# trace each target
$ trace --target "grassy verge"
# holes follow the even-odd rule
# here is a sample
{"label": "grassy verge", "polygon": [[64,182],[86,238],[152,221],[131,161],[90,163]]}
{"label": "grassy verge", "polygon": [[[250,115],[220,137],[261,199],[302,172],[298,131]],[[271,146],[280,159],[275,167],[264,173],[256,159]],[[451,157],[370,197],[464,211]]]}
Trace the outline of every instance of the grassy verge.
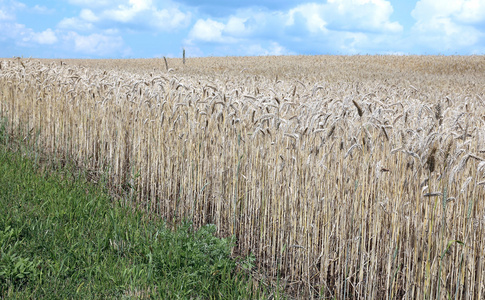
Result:
{"label": "grassy verge", "polygon": [[3,142],[0,146],[0,298],[43,298],[56,299],[77,298],[82,299],[129,298],[235,299],[266,298],[263,289],[252,285],[252,280],[243,272],[237,272],[237,263],[229,257],[233,241],[214,237],[215,226],[209,225],[195,231],[189,223],[184,223],[175,230],[169,230],[161,220],[149,220],[142,214],[122,207],[110,199],[103,187],[87,183],[83,180],[73,180],[66,170],[43,172],[29,159],[18,152],[9,151]]}

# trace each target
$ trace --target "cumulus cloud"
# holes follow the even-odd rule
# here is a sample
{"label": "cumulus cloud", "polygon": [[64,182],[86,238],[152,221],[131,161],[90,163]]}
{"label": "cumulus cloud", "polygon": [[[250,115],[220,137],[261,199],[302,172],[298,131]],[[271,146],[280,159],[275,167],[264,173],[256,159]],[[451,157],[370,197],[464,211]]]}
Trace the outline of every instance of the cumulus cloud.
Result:
{"label": "cumulus cloud", "polygon": [[13,23],[7,23],[1,24],[0,29],[0,41],[4,41],[9,40],[18,45],[23,46],[32,46],[36,44],[43,45],[52,45],[58,42],[58,39],[55,32],[50,28],[44,31],[40,32],[36,32],[32,29],[25,26],[25,25],[12,22]]}
{"label": "cumulus cloud", "polygon": [[58,23],[57,27],[61,29],[69,30],[69,29],[73,30],[82,31],[90,31],[94,29],[94,25],[92,23],[82,19],[80,18],[74,17],[72,18],[65,18]]}
{"label": "cumulus cloud", "polygon": [[286,20],[285,24],[288,27],[295,27],[297,31],[304,30],[314,33],[317,32],[323,32],[327,31],[326,27],[328,22],[324,20],[325,10],[325,5],[322,5],[314,3],[303,4],[292,9],[288,12],[287,22]]}
{"label": "cumulus cloud", "polygon": [[35,42],[39,44],[50,45],[55,44],[58,40],[57,36],[56,35],[50,28],[40,33],[33,33],[30,39]]}
{"label": "cumulus cloud", "polygon": [[416,3],[416,6],[412,13],[412,16],[419,21],[423,21],[426,19],[432,19],[449,18],[462,23],[472,24],[483,23],[485,20],[485,2],[477,0],[421,0]]}
{"label": "cumulus cloud", "polygon": [[226,26],[224,23],[218,22],[210,19],[204,20],[199,19],[195,24],[189,34],[189,37],[193,39],[209,42],[223,42],[222,33]]}
{"label": "cumulus cloud", "polygon": [[103,14],[106,18],[109,18],[116,21],[123,22],[129,22],[133,20],[135,16],[141,12],[148,10],[152,7],[152,0],[129,0],[128,5],[120,4],[117,8],[104,11]]}
{"label": "cumulus cloud", "polygon": [[94,13],[94,12],[89,9],[82,9],[80,13],[80,18],[88,22],[95,22],[99,20],[99,16],[98,18]]}
{"label": "cumulus cloud", "polygon": [[[200,19],[196,21],[189,34],[187,44],[195,44],[199,42],[217,44],[240,44],[253,45],[246,47],[248,54],[259,53],[265,53],[264,51],[253,51],[249,48],[256,49],[264,41],[277,42],[287,54],[290,48],[299,53],[334,51],[349,54],[365,52],[371,52],[377,47],[372,43],[379,42],[386,48],[382,51],[397,51],[391,43],[396,42],[396,36],[400,38],[403,28],[398,22],[390,21],[393,9],[389,1],[383,0],[328,0],[328,3],[308,3],[296,6],[286,11],[272,11],[253,9],[239,10],[233,15],[218,19],[212,18]],[[279,53],[276,50],[267,53]]]}
{"label": "cumulus cloud", "polygon": [[9,1],[0,1],[0,21],[11,21],[16,19],[16,12],[25,8],[26,7],[23,3],[16,1],[11,0]]}
{"label": "cumulus cloud", "polygon": [[276,42],[271,42],[267,45],[255,44],[250,45],[246,48],[243,50],[245,55],[263,56],[272,55],[282,55],[295,54],[290,51]]}
{"label": "cumulus cloud", "polygon": [[464,23],[473,24],[480,24],[484,25],[485,21],[485,2],[477,0],[473,0],[469,1],[463,1],[460,10],[457,14],[457,20],[458,20]]}
{"label": "cumulus cloud", "polygon": [[53,9],[49,9],[48,7],[41,5],[35,5],[31,10],[36,13],[39,14],[51,14],[55,12],[55,10]]}
{"label": "cumulus cloud", "polygon": [[253,42],[249,40],[243,43],[233,44],[214,44],[209,53],[197,46],[191,45],[185,45],[184,50],[185,48],[189,58],[190,57],[194,57],[210,55],[221,56],[227,55],[227,52],[234,56],[256,56],[279,55],[284,55],[297,54],[289,50],[285,47],[274,41],[265,41]]}
{"label": "cumulus cloud", "polygon": [[296,16],[302,17],[305,21],[307,29],[313,32],[330,30],[363,32],[384,32],[397,33],[403,30],[402,26],[397,22],[391,22],[390,17],[393,11],[392,6],[389,1],[383,0],[329,0],[324,4],[310,3],[297,6],[289,11],[288,25],[293,25]]}
{"label": "cumulus cloud", "polygon": [[102,56],[111,55],[118,53],[122,53],[125,49],[123,39],[119,36],[113,36],[102,34],[97,33],[88,35],[81,35],[76,32],[71,31],[66,34],[63,38],[66,42],[73,45],[75,51],[84,54],[93,54],[98,56]]}
{"label": "cumulus cloud", "polygon": [[184,28],[189,25],[191,17],[191,13],[184,13],[175,6],[159,9],[153,4],[151,0],[130,0],[128,5],[119,5],[118,8],[105,10],[100,13],[101,19],[115,21],[115,22],[137,24],[157,29],[163,31],[168,31],[180,28]]}
{"label": "cumulus cloud", "polygon": [[285,9],[290,8],[302,2],[301,0],[288,0],[284,1],[278,0],[257,0],[235,1],[214,1],[211,3],[210,1],[190,0],[179,0],[179,1],[188,5],[200,7],[204,8],[213,8],[213,7],[233,9],[238,9],[250,7],[263,7],[271,9]]}
{"label": "cumulus cloud", "polygon": [[225,27],[226,32],[234,36],[243,36],[247,33],[248,29],[245,23],[248,20],[245,18],[235,17],[231,17],[228,21],[226,26]]}
{"label": "cumulus cloud", "polygon": [[[103,5],[95,4],[89,0],[83,1],[77,0],[73,2],[84,7],[78,16],[64,19],[59,23],[59,28],[65,28],[88,31],[97,28],[104,29],[116,27],[123,27],[132,30],[152,30],[164,32],[185,28],[190,25],[191,17],[191,12],[183,12],[175,5],[166,5],[163,9],[159,9],[151,0],[134,0],[124,1],[120,4],[106,3],[110,1],[104,1]],[[115,1],[111,2],[119,3]]]}
{"label": "cumulus cloud", "polygon": [[12,43],[22,46],[31,46],[35,44],[47,45],[51,45],[57,42],[57,37],[53,30],[49,28],[41,32],[37,32],[32,29],[27,27],[23,24],[16,23],[16,11],[27,9],[27,7],[23,4],[16,1],[6,1],[4,2],[0,2],[0,41],[6,41],[8,40]]}
{"label": "cumulus cloud", "polygon": [[0,21],[7,21],[12,20],[15,18],[11,15],[10,15],[5,11],[1,9],[0,10]]}
{"label": "cumulus cloud", "polygon": [[411,14],[417,20],[412,30],[417,39],[420,44],[429,49],[447,52],[451,52],[467,48],[476,45],[479,41],[485,37],[484,33],[479,29],[485,25],[485,2],[476,0],[419,0]]}
{"label": "cumulus cloud", "polygon": [[151,25],[157,28],[162,31],[170,31],[176,29],[185,28],[189,26],[192,17],[190,13],[185,13],[176,8],[171,8],[167,9],[156,10],[152,11],[153,18],[151,20]]}
{"label": "cumulus cloud", "polygon": [[273,12],[247,9],[239,11],[225,19],[228,21],[216,21],[209,18],[205,20],[198,19],[191,32],[192,37],[207,40],[205,32],[214,29],[218,33],[224,33],[229,37],[237,35],[257,34],[263,32],[281,33],[290,32],[294,29],[301,34],[312,33],[326,33],[330,30],[340,31],[361,32],[390,33],[394,34],[402,32],[403,28],[399,23],[390,21],[393,9],[389,1],[383,0],[328,0],[327,4],[309,3],[300,5],[283,12],[279,11]]}
{"label": "cumulus cloud", "polygon": [[25,25],[12,22],[7,22],[5,23],[0,23],[0,41],[4,41],[9,39],[12,40],[17,41],[21,41],[25,36],[29,36],[31,32],[32,31],[25,27]]}
{"label": "cumulus cloud", "polygon": [[[231,1],[157,0],[68,0],[54,9],[46,3],[26,5],[18,0],[0,0],[0,41],[10,45],[11,52],[26,46],[30,49],[55,49],[58,54],[69,48],[69,55],[106,56],[127,55],[129,48],[123,40],[140,42],[134,48],[149,44],[152,37],[156,38],[157,52],[165,50],[164,54],[178,52],[182,45],[192,55],[260,55],[336,53],[340,54],[387,53],[438,53],[483,54],[485,37],[485,0],[418,0],[412,14],[415,24],[404,27],[393,18],[407,22],[406,16],[395,15],[391,0],[338,0],[310,1],[292,0],[288,1],[266,0]],[[48,14],[58,18],[55,28],[29,27],[18,23],[16,15],[20,13],[44,17]],[[141,55],[151,55],[149,51],[144,49]],[[39,26],[50,22],[38,22]]]}
{"label": "cumulus cloud", "polygon": [[[10,47],[5,53],[14,53],[26,51],[32,53],[64,53],[68,53],[67,56],[72,56],[87,55],[99,57],[106,56],[125,56],[130,54],[130,49],[124,43],[123,39],[119,33],[117,28],[97,29],[93,24],[101,20],[93,10],[87,8],[81,9],[78,17],[64,19],[54,28],[41,29],[37,28],[30,28],[22,24],[17,23],[16,13],[22,12],[38,14],[49,14],[56,11],[39,5],[28,7],[21,3],[13,0],[4,1],[0,0],[0,41]],[[132,0],[134,7],[140,8],[140,1]],[[87,34],[79,34],[78,30],[86,30]],[[95,33],[89,31],[97,30]]]}
{"label": "cumulus cloud", "polygon": [[[248,15],[244,14],[236,16],[231,16],[224,22],[217,21],[210,18],[197,20],[189,33],[189,40],[192,41],[215,42],[222,43],[235,43],[250,37],[257,38],[262,31],[266,30],[264,21],[261,14],[253,14],[249,13]],[[260,25],[258,33],[257,24]]]}
{"label": "cumulus cloud", "polygon": [[57,42],[57,37],[53,30],[49,28],[41,32],[37,32],[32,29],[27,27],[23,24],[16,23],[16,14],[20,11],[31,11],[37,13],[48,13],[49,11],[46,7],[37,5],[32,8],[27,7],[26,5],[17,1],[11,0],[9,1],[0,1],[0,40],[12,40],[16,45],[30,46],[34,44],[51,45]]}
{"label": "cumulus cloud", "polygon": [[100,20],[100,19],[92,10],[88,9],[82,9],[78,17],[65,18],[60,21],[57,26],[58,28],[62,29],[82,31],[91,31],[95,29],[94,23]]}
{"label": "cumulus cloud", "polygon": [[69,0],[68,2],[71,4],[77,5],[83,7],[95,8],[106,7],[112,6],[117,4],[120,1],[110,0]]}

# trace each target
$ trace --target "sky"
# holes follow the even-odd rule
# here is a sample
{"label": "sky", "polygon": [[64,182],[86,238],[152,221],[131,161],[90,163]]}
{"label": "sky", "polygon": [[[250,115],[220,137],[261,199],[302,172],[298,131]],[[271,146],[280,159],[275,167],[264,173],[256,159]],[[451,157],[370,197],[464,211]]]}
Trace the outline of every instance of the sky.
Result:
{"label": "sky", "polygon": [[251,0],[241,1],[219,0],[206,1],[190,0],[68,0],[62,1],[0,0],[0,57],[71,58],[132,58],[181,57],[184,48],[188,57],[278,55],[354,55],[358,54],[435,55],[485,55],[485,0],[333,0],[309,1]]}

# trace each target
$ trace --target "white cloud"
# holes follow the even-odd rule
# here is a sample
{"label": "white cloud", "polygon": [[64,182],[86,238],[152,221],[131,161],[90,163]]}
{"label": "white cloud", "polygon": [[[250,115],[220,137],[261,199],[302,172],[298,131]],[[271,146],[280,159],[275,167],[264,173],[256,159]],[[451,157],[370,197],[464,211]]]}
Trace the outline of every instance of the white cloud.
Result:
{"label": "white cloud", "polygon": [[192,39],[204,41],[209,42],[223,42],[222,33],[226,25],[220,22],[215,21],[210,19],[204,20],[199,19],[195,24],[189,34],[189,37]]}
{"label": "white cloud", "polygon": [[415,8],[412,13],[413,17],[418,20],[432,19],[449,18],[461,22],[471,24],[481,23],[485,21],[485,1],[479,0],[421,0],[416,3]]}
{"label": "white cloud", "polygon": [[[198,42],[208,42],[222,45],[233,44],[244,44],[248,55],[264,55],[280,53],[289,53],[291,49],[299,53],[318,52],[343,53],[349,54],[374,52],[379,47],[373,43],[380,42],[381,51],[398,51],[393,44],[400,44],[396,41],[401,35],[403,28],[398,22],[394,22],[390,19],[393,9],[389,1],[381,0],[330,0],[326,3],[308,3],[297,6],[285,12],[279,11],[269,11],[253,9],[239,10],[234,14],[222,19],[214,19],[210,18],[197,20],[189,34],[187,43],[196,47]],[[272,48],[268,43],[277,42]]]}
{"label": "white cloud", "polygon": [[289,11],[287,20],[285,23],[286,26],[290,26],[298,25],[298,21],[302,21],[304,23],[305,29],[313,33],[320,31],[325,33],[326,29],[327,22],[322,19],[324,12],[324,5],[313,3],[309,3],[298,6]]}
{"label": "white cloud", "polygon": [[[272,38],[278,38],[273,26],[274,25],[282,27],[281,23],[283,18],[282,14],[269,12],[265,13],[248,10],[244,10],[235,15],[229,16],[224,22],[216,20],[210,18],[197,20],[188,35],[188,39],[184,41],[187,52],[201,56],[206,55],[225,55],[229,53],[232,55],[281,55],[293,53]],[[202,49],[204,44],[211,44],[212,50],[208,53],[204,54]]]}
{"label": "white cloud", "polygon": [[99,18],[94,14],[92,10],[88,9],[82,9],[80,13],[80,18],[88,22],[95,22],[99,20]]}
{"label": "white cloud", "polygon": [[30,39],[35,42],[41,44],[46,44],[51,45],[57,42],[58,40],[55,33],[54,33],[50,28],[40,33],[33,33]]}
{"label": "white cloud", "polygon": [[[24,52],[27,48],[30,53],[40,53],[43,51],[47,51],[51,53],[67,53],[67,56],[79,57],[81,55],[86,55],[98,57],[107,56],[115,57],[131,55],[131,51],[125,44],[116,27],[104,29],[96,28],[93,24],[101,21],[96,11],[86,8],[80,10],[79,16],[62,20],[55,29],[48,28],[39,30],[38,27],[31,28],[27,27],[23,24],[16,23],[16,13],[20,11],[41,14],[51,13],[55,11],[42,6],[28,7],[18,2],[10,0],[4,1],[0,0],[0,42],[8,44],[11,52]],[[142,9],[152,2],[148,1],[138,1],[134,0],[130,2],[135,9]],[[96,33],[79,34],[79,30],[91,31],[96,30]]]}
{"label": "white cloud", "polygon": [[247,20],[247,18],[233,17],[232,16],[228,21],[226,26],[225,27],[225,31],[229,34],[236,36],[239,36],[246,35],[248,31],[248,29],[245,24]]}
{"label": "white cloud", "polygon": [[469,1],[464,1],[460,11],[457,15],[457,19],[465,23],[477,24],[478,23],[485,23],[485,1],[479,0],[471,0]]}
{"label": "white cloud", "polygon": [[175,8],[169,8],[171,9],[153,10],[152,12],[153,16],[151,19],[151,24],[156,28],[161,31],[168,31],[181,28],[185,28],[189,26],[191,18],[191,13],[185,13]]}
{"label": "white cloud", "polygon": [[9,7],[10,7],[12,11],[16,11],[25,9],[27,7],[24,3],[13,0],[9,0],[11,1],[4,1],[7,2]]}
{"label": "white cloud", "polygon": [[15,41],[20,41],[25,37],[29,35],[31,31],[22,24],[19,24],[11,22],[6,22],[8,23],[0,23],[0,40],[4,41],[8,39],[11,39]]}
{"label": "white cloud", "polygon": [[209,18],[204,20],[202,19],[197,20],[189,33],[189,41],[217,42],[226,44],[239,42],[248,38],[253,34],[258,34],[258,30],[255,24],[260,24],[259,30],[265,30],[265,21],[261,18],[261,14],[253,14],[249,13],[250,17],[245,15],[237,16],[230,16],[225,23],[213,20]]}
{"label": "white cloud", "polygon": [[152,5],[152,0],[129,0],[129,2],[132,6],[135,11],[140,11],[149,9]]}
{"label": "white cloud", "polygon": [[24,24],[20,24],[12,21],[8,22],[0,22],[0,41],[6,41],[8,40],[13,43],[22,47],[27,46],[31,46],[35,44],[51,45],[57,42],[57,38],[55,32],[50,28],[44,31],[40,32],[36,32],[31,28],[26,27]]}
{"label": "white cloud", "polygon": [[[295,53],[315,54],[320,53],[356,54],[361,53],[436,53],[483,54],[485,50],[485,0],[418,0],[412,13],[415,23],[413,27],[404,29],[400,23],[394,21],[393,16],[406,22],[406,17],[394,16],[391,0],[321,0],[279,2],[274,0],[268,1],[230,2],[218,1],[206,4],[193,0],[68,0],[69,6],[62,6],[63,10],[43,2],[39,2],[26,5],[18,0],[0,0],[0,41],[13,51],[27,47],[32,51],[36,49],[52,49],[58,52],[67,49],[75,55],[104,56],[126,55],[129,50],[123,39],[123,34],[130,34],[129,40],[136,39],[134,33],[144,37],[161,36],[167,41],[156,51],[179,52],[181,43],[191,55],[275,55]],[[46,20],[40,20],[32,29],[18,23],[17,16],[23,13],[42,18],[59,16],[67,12],[64,19],[60,18],[55,28],[40,27]],[[74,15],[70,14],[73,9],[77,10]],[[150,55],[149,49],[143,55]]]}
{"label": "white cloud", "polygon": [[116,5],[116,3],[119,3],[119,1],[109,0],[70,0],[67,2],[83,7],[95,8],[106,7]]}
{"label": "white cloud", "polygon": [[89,0],[84,1],[76,0],[75,3],[89,8],[82,9],[78,17],[66,18],[59,22],[58,26],[62,28],[87,31],[94,31],[96,28],[101,29],[122,27],[134,30],[152,30],[165,32],[185,28],[190,25],[191,16],[191,12],[182,12],[179,8],[174,5],[167,5],[162,9],[158,9],[156,5],[150,0],[134,0],[124,1],[120,4],[116,5],[95,5]]}
{"label": "white cloud", "polygon": [[329,29],[332,30],[360,32],[382,32],[397,33],[402,31],[403,27],[397,22],[391,22],[390,17],[393,11],[391,3],[385,0],[328,0],[326,4],[309,3],[300,5],[289,11],[287,25],[291,25],[294,23],[295,15],[299,15],[305,19],[307,29],[312,32],[325,31]]}
{"label": "white cloud", "polygon": [[411,14],[417,20],[412,30],[418,42],[425,47],[432,49],[436,51],[453,52],[472,47],[478,43],[485,35],[478,27],[483,26],[485,22],[485,2],[476,0],[419,0]]}
{"label": "white cloud", "polygon": [[132,6],[119,5],[118,8],[114,9],[107,10],[103,12],[103,18],[108,19],[124,23],[132,21],[136,14],[141,11]]}
{"label": "white cloud", "polygon": [[48,7],[41,5],[35,5],[32,9],[33,12],[40,14],[51,14],[56,10],[52,9],[49,9]]}
{"label": "white cloud", "polygon": [[12,0],[8,1],[0,1],[0,40],[9,40],[17,45],[24,46],[31,46],[34,44],[47,44],[51,45],[57,42],[57,37],[53,30],[49,28],[41,32],[37,32],[32,29],[27,27],[23,24],[16,23],[16,13],[19,11],[29,11],[37,13],[46,13],[50,12],[46,7],[37,5],[32,8],[27,7],[26,5],[20,2]]}
{"label": "white cloud", "polygon": [[268,46],[263,46],[260,44],[256,44],[250,45],[245,49],[243,49],[244,53],[244,54],[254,56],[280,55],[286,55],[291,54],[291,52],[276,42],[270,42]]}
{"label": "white cloud", "polygon": [[63,29],[69,30],[86,31],[90,31],[94,29],[94,25],[91,23],[86,21],[81,18],[75,17],[71,18],[66,18],[60,21],[57,25],[58,28]]}
{"label": "white cloud", "polygon": [[159,9],[153,5],[151,0],[130,0],[128,5],[120,5],[115,9],[106,10],[100,13],[102,19],[123,23],[129,23],[135,25],[141,25],[151,27],[163,31],[168,31],[180,28],[184,28],[188,26],[191,18],[191,14],[182,12],[175,6]]}
{"label": "white cloud", "polygon": [[15,18],[15,17],[9,14],[5,11],[0,9],[0,21],[5,21],[14,20]]}
{"label": "white cloud", "polygon": [[74,51],[84,54],[88,54],[100,56],[112,55],[118,53],[123,52],[124,48],[124,44],[123,39],[119,36],[113,36],[101,34],[81,35],[75,32],[69,32],[64,38],[65,41],[74,45]]}
{"label": "white cloud", "polygon": [[4,1],[0,0],[0,21],[11,21],[16,19],[16,12],[20,10],[22,10],[26,7],[23,3],[11,0],[9,1]]}

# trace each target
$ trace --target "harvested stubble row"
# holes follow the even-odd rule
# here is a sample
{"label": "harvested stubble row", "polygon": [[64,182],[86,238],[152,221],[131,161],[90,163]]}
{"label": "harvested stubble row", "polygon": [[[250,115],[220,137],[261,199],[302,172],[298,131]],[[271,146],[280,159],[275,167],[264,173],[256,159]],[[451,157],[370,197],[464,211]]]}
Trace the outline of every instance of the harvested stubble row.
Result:
{"label": "harvested stubble row", "polygon": [[289,292],[306,297],[366,298],[370,299],[431,298],[481,299],[485,297],[485,192],[485,130],[485,61],[484,57],[415,57],[377,56],[331,57],[314,57],[207,58],[190,60],[184,66],[180,59],[170,59],[168,72],[162,60],[71,60],[57,61],[16,59],[0,61],[1,115],[12,123],[10,131],[22,132],[45,150],[76,161],[80,166],[94,174],[94,179],[105,176],[109,184],[148,213],[160,215],[170,220],[193,219],[195,224],[215,223],[223,235],[236,234],[238,253],[255,253],[258,271],[266,278],[278,278]]}

